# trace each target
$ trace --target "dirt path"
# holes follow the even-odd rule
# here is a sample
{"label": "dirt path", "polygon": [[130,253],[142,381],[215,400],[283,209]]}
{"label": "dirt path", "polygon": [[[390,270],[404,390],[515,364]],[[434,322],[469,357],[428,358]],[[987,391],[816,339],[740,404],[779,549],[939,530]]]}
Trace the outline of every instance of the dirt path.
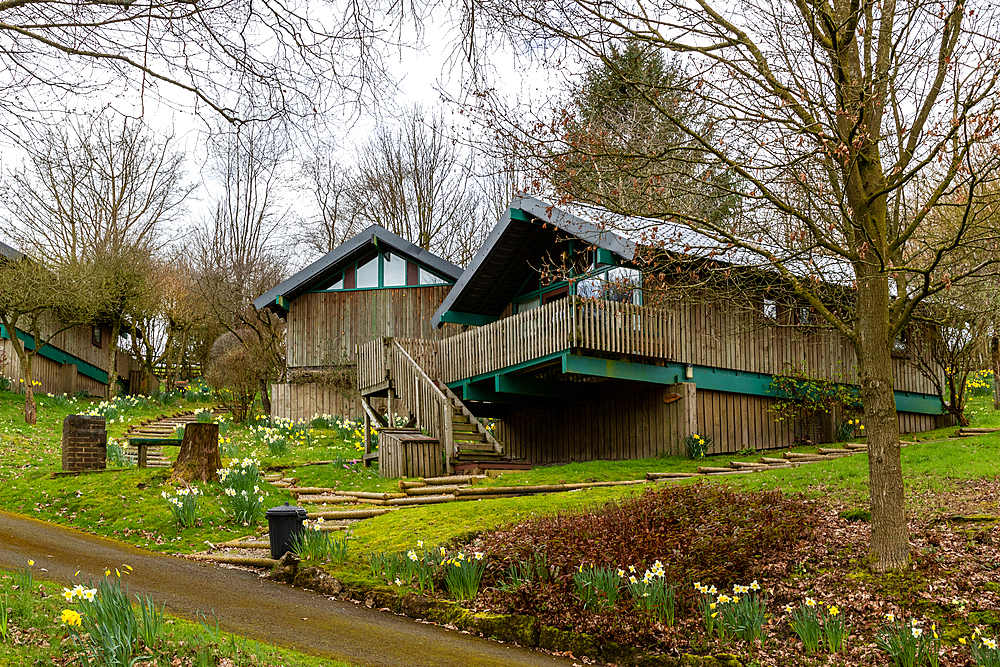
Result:
{"label": "dirt path", "polygon": [[348,603],[331,600],[310,592],[272,583],[252,573],[227,569],[148,552],[70,529],[0,511],[0,568],[11,569],[25,566],[29,558],[35,560],[35,576],[67,585],[74,572],[80,571],[77,581],[97,580],[107,567],[120,567],[127,562],[135,571],[129,578],[130,591],[164,600],[170,613],[193,620],[197,611],[217,614],[222,629],[269,643],[364,666],[449,667],[571,665],[571,661],[465,635]]}

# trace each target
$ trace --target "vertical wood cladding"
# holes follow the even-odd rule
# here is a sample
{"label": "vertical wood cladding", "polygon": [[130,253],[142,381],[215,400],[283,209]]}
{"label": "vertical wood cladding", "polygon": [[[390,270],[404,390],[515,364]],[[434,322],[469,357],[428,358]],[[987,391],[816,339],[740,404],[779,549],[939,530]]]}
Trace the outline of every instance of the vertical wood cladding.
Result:
{"label": "vertical wood cladding", "polygon": [[[636,386],[600,396],[597,400],[563,405],[547,405],[516,410],[497,422],[495,434],[512,457],[538,463],[598,460],[622,460],[654,457],[665,451],[674,454],[684,454],[682,440],[685,435],[683,400],[665,404],[663,399],[673,388]],[[709,454],[735,453],[745,448],[778,449],[791,446],[796,436],[795,425],[789,422],[777,423],[769,409],[776,399],[724,392],[699,390],[696,394],[697,416],[697,434],[714,439]],[[902,433],[929,430],[939,426],[940,416],[899,412],[899,422]]]}
{"label": "vertical wood cladding", "polygon": [[353,364],[355,346],[380,337],[401,337],[439,340],[459,332],[460,326],[448,324],[438,330],[431,325],[431,317],[452,287],[446,285],[436,286],[311,293],[300,296],[291,303],[287,319],[287,363],[290,368]]}

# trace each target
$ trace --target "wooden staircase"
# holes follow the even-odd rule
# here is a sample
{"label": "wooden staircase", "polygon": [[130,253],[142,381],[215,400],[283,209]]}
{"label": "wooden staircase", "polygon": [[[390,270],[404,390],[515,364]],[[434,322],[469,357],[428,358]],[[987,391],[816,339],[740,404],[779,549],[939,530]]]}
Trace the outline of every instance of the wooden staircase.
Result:
{"label": "wooden staircase", "polygon": [[435,384],[449,401],[451,410],[451,437],[454,447],[449,467],[463,464],[499,462],[505,460],[503,444],[496,440],[486,426],[480,422],[444,383],[436,380]]}

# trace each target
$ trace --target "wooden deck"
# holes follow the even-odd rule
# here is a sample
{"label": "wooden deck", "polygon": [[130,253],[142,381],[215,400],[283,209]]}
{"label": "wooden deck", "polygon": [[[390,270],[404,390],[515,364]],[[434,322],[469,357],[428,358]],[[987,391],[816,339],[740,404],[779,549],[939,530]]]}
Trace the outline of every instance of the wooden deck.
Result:
{"label": "wooden deck", "polygon": [[[857,363],[852,344],[840,333],[827,327],[813,326],[794,327],[773,325],[732,304],[685,304],[672,308],[659,308],[572,297],[440,340],[401,338],[396,339],[429,377],[449,383],[517,367],[566,351],[591,352],[655,364],[658,360],[764,374],[780,374],[794,365],[815,376],[838,381],[852,381]],[[895,390],[935,395],[933,384],[903,358],[894,358]],[[374,352],[381,343],[374,341],[358,347],[359,387],[364,388],[385,380],[384,367]]]}

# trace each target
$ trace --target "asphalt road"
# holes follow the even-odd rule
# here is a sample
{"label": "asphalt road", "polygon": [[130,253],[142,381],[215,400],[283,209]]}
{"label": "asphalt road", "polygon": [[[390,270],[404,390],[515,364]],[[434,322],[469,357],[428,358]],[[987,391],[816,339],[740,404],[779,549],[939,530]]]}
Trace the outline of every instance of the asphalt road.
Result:
{"label": "asphalt road", "polygon": [[221,629],[257,640],[362,666],[502,667],[571,665],[570,661],[540,653],[485,640],[345,602],[334,601],[312,592],[273,583],[249,572],[228,569],[140,550],[114,541],[18,515],[0,512],[0,568],[14,570],[33,558],[35,576],[68,586],[75,572],[80,571],[77,581],[98,580],[108,566],[113,570],[127,563],[135,570],[129,577],[130,591],[165,602],[169,613],[193,620],[198,612],[217,615]]}

